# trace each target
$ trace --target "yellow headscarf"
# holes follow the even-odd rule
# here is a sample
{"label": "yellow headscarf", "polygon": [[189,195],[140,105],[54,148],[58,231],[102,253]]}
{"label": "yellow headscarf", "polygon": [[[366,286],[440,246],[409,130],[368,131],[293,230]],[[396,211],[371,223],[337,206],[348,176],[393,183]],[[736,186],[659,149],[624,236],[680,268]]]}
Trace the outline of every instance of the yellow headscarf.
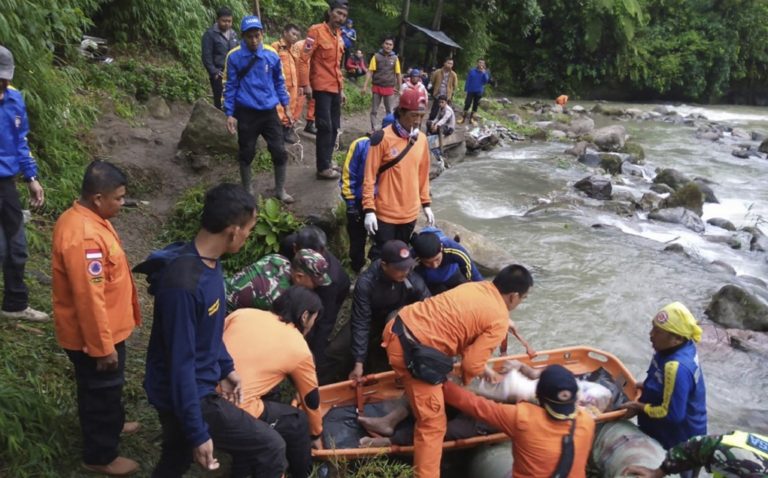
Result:
{"label": "yellow headscarf", "polygon": [[694,341],[698,343],[701,339],[702,331],[692,313],[680,302],[674,302],[667,305],[658,312],[653,320],[653,324],[666,331]]}

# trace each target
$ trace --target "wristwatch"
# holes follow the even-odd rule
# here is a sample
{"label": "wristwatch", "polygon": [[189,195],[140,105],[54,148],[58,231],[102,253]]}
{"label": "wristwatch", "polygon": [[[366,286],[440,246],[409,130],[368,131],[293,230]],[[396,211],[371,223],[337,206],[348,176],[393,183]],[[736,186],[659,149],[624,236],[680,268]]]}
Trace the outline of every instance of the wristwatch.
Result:
{"label": "wristwatch", "polygon": [[25,178],[24,180],[25,182],[30,183],[38,180],[37,176],[32,176],[28,178]]}

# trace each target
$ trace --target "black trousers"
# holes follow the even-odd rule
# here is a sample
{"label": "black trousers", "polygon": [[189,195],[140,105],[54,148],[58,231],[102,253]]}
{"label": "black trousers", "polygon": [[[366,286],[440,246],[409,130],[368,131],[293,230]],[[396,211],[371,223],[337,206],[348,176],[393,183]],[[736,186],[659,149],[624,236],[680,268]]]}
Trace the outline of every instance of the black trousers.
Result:
{"label": "black trousers", "polygon": [[65,350],[74,367],[77,390],[78,412],[83,444],[82,459],[84,463],[91,465],[107,465],[118,456],[118,448],[120,436],[124,423],[125,415],[122,400],[122,394],[126,356],[125,342],[114,345],[118,355],[118,368],[112,371],[96,371],[96,359],[81,351]]}
{"label": "black trousers", "polygon": [[340,124],[341,112],[341,95],[338,93],[332,93],[320,91],[316,91],[312,93],[315,101],[315,125],[317,129],[316,140],[316,167],[318,173],[331,167],[333,151]]}
{"label": "black trousers", "polygon": [[256,110],[248,108],[238,107],[235,111],[234,115],[238,121],[239,162],[250,165],[255,157],[257,140],[260,135],[264,137],[274,165],[278,166],[287,163],[287,154],[285,148],[282,124],[279,119],[276,109],[266,110]]}
{"label": "black trousers", "polygon": [[430,112],[428,118],[429,121],[434,121],[436,118],[438,114],[439,110],[439,101],[436,96],[435,98],[433,95],[432,100],[432,104],[430,110]]}
{"label": "black trousers", "polygon": [[384,243],[392,239],[400,240],[408,244],[415,227],[416,220],[403,224],[391,224],[378,220],[378,229],[374,238],[373,244],[369,251],[368,256],[372,261],[379,258]]}
{"label": "black trousers", "polygon": [[[263,478],[280,478],[286,469],[285,455],[286,444],[278,432],[264,421],[257,419],[218,395],[212,395],[202,399],[200,403],[202,414],[215,447],[226,452],[232,456],[231,477],[236,478],[254,477]],[[193,459],[193,447],[186,439],[182,425],[172,411],[159,411],[159,417],[162,428],[162,450],[160,459],[152,474],[152,478],[181,478],[189,468]]]}
{"label": "black trousers", "polygon": [[2,310],[10,312],[22,311],[27,308],[29,292],[24,280],[25,266],[28,258],[26,237],[24,229],[22,208],[18,191],[13,178],[0,178],[0,259],[2,263],[4,283]]}
{"label": "black trousers", "polygon": [[471,105],[472,113],[476,113],[479,105],[480,100],[484,93],[467,93],[463,110],[465,113],[469,111]]}
{"label": "black trousers", "polygon": [[265,408],[260,418],[282,437],[285,443],[285,454],[288,464],[288,470],[292,478],[307,478],[311,473],[312,465],[310,432],[306,413],[293,406],[273,401],[264,401]]}
{"label": "black trousers", "polygon": [[357,274],[365,264],[365,248],[368,235],[364,225],[364,217],[360,212],[356,211],[351,212],[347,210],[347,224],[346,226],[349,239],[349,253],[351,269]]}
{"label": "black trousers", "polygon": [[218,75],[210,75],[209,78],[212,91],[213,99],[214,106],[218,109],[222,109],[223,83],[223,78]]}

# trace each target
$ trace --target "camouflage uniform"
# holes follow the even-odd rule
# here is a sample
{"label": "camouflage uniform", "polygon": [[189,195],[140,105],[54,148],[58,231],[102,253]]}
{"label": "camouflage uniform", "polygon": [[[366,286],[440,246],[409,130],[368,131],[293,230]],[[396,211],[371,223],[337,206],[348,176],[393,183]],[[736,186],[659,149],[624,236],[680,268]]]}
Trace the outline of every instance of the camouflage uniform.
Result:
{"label": "camouflage uniform", "polygon": [[768,437],[756,434],[737,431],[727,435],[696,436],[670,449],[660,468],[666,474],[672,474],[704,466],[716,477],[742,477],[755,478],[768,476]]}
{"label": "camouflage uniform", "polygon": [[229,312],[239,308],[249,307],[264,310],[270,310],[273,302],[291,286],[291,262],[284,256],[277,254],[270,254],[260,259],[256,262],[245,268],[226,281],[227,307]]}

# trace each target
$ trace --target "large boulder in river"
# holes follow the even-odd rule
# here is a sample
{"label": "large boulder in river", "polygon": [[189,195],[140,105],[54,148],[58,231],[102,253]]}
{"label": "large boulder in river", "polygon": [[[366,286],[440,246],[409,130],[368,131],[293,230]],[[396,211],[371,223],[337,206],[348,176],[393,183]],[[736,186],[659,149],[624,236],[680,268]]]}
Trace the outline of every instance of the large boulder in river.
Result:
{"label": "large boulder in river", "polygon": [[710,320],[726,327],[759,331],[768,331],[768,303],[762,298],[737,285],[730,284],[721,288],[712,298],[705,312]]}
{"label": "large boulder in river", "polygon": [[669,168],[660,170],[653,180],[654,183],[659,184],[665,184],[675,190],[690,182],[690,179],[682,173],[675,169]]}
{"label": "large boulder in river", "polygon": [[722,218],[711,218],[707,220],[707,224],[708,224],[730,231],[736,231],[736,227],[732,222]]}
{"label": "large boulder in river", "polygon": [[572,147],[564,151],[566,152],[564,153],[579,157],[583,156],[586,153],[587,149],[591,149],[596,150],[597,146],[593,144],[586,141],[579,141]]}
{"label": "large boulder in river", "polygon": [[617,151],[624,147],[626,138],[626,131],[624,127],[620,125],[612,125],[594,130],[591,135],[594,143],[603,151]]}
{"label": "large boulder in river", "polygon": [[649,189],[654,192],[658,194],[671,194],[675,191],[671,187],[666,184],[662,183],[655,183],[657,184],[652,184]]}
{"label": "large boulder in river", "polygon": [[645,152],[642,146],[636,143],[630,142],[626,142],[623,148],[619,152],[628,154],[629,156],[628,160],[634,164],[643,164],[645,157]]}
{"label": "large boulder in river", "polygon": [[584,192],[588,196],[595,199],[604,200],[611,199],[612,187],[610,180],[601,176],[588,176],[575,183],[574,187],[579,190]]}
{"label": "large boulder in river", "polygon": [[500,247],[494,242],[482,235],[472,231],[462,226],[443,220],[438,220],[436,226],[442,230],[447,236],[453,238],[459,235],[460,244],[468,250],[473,261],[477,265],[478,269],[483,275],[488,276],[496,275],[502,268],[515,262],[514,258],[510,254]]}
{"label": "large boulder in river", "polygon": [[594,120],[587,116],[580,116],[573,119],[568,127],[567,132],[574,136],[579,136],[590,133],[594,129],[595,125]]}
{"label": "large boulder in river", "polygon": [[704,196],[700,189],[698,184],[691,182],[684,185],[678,189],[662,202],[661,208],[669,208],[682,207],[692,211],[701,216],[703,212]]}
{"label": "large boulder in river", "polygon": [[234,154],[238,153],[238,144],[236,136],[229,134],[226,125],[226,117],[223,112],[219,110],[205,100],[201,99],[195,103],[189,120],[183,132],[178,146],[178,150],[200,155],[207,155],[212,156]]}
{"label": "large boulder in river", "polygon": [[704,202],[709,203],[719,203],[719,201],[710,185],[712,181],[705,180],[707,179],[697,177],[693,179],[693,183],[697,185],[704,196]]}
{"label": "large boulder in river", "polygon": [[768,237],[757,227],[749,227],[745,227],[741,229],[751,235],[750,244],[750,250],[760,252],[768,252]]}
{"label": "large boulder in river", "polygon": [[679,224],[698,233],[704,232],[705,226],[701,218],[693,212],[681,207],[677,207],[673,208],[666,208],[653,211],[649,214],[648,218],[664,222]]}
{"label": "large boulder in river", "polygon": [[601,153],[600,156],[600,167],[612,175],[616,175],[621,174],[622,170],[622,165],[623,161],[622,157],[616,154],[608,153]]}
{"label": "large boulder in river", "polygon": [[760,145],[758,149],[758,151],[763,153],[768,154],[768,139],[765,139]]}

